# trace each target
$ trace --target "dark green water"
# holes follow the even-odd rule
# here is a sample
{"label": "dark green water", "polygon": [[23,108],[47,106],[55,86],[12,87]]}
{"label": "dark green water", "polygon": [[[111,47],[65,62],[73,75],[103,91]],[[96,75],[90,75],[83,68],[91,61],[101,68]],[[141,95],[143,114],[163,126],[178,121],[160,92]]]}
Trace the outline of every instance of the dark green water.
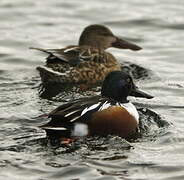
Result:
{"label": "dark green water", "polygon": [[[184,73],[184,42],[184,1],[174,0],[141,0],[126,0],[108,1],[110,0],[88,2],[84,0],[68,1],[47,0],[43,1],[21,0],[0,0],[0,7],[0,121],[0,179],[15,180],[78,179],[115,179],[138,180],[184,180]],[[61,103],[40,98],[38,94],[38,88],[40,81],[38,73],[34,67],[44,64],[44,55],[28,50],[29,46],[55,48],[77,43],[79,35],[84,27],[94,23],[103,24],[111,28],[114,33],[138,44],[144,49],[139,52],[134,52],[109,49],[120,61],[129,61],[153,71],[153,76],[144,80],[137,80],[138,86],[156,97],[151,100],[133,99],[134,102],[138,102],[140,106],[146,107],[160,115],[166,121],[171,125],[164,128],[151,127],[151,131],[141,139],[128,145],[120,138],[112,137],[105,139],[90,139],[77,145],[78,149],[68,151],[64,148],[54,148],[44,144],[45,132],[36,127],[43,121],[33,118],[53,109]],[[80,95],[77,94],[63,94],[64,101]]]}

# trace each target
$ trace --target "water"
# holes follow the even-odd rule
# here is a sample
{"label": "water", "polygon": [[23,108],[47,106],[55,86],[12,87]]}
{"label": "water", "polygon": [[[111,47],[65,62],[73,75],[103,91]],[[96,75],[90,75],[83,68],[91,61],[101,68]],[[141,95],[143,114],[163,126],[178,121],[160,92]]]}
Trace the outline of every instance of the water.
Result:
{"label": "water", "polygon": [[[28,179],[32,180],[59,179],[138,179],[151,179],[163,180],[184,179],[184,126],[183,122],[184,112],[184,80],[183,45],[184,33],[184,2],[180,0],[141,0],[135,0],[99,1],[87,2],[83,0],[64,1],[48,0],[43,1],[19,0],[1,0],[0,5],[0,78],[0,130],[1,134],[0,141],[0,179]],[[132,99],[138,103],[154,111],[171,125],[160,129],[152,127],[150,132],[136,142],[123,143],[121,138],[113,137],[105,139],[90,139],[75,146],[74,150],[63,148],[55,148],[45,144],[45,132],[36,127],[43,121],[34,118],[39,115],[50,111],[62,102],[39,98],[38,89],[40,81],[38,73],[34,68],[44,63],[44,55],[28,50],[29,46],[55,48],[77,43],[79,35],[84,27],[94,23],[104,24],[111,28],[114,33],[133,41],[145,49],[138,52],[132,52],[113,49],[109,50],[121,61],[129,61],[151,70],[154,74],[152,78],[137,80],[137,84],[156,98],[150,100]],[[69,99],[79,95],[68,95]]]}

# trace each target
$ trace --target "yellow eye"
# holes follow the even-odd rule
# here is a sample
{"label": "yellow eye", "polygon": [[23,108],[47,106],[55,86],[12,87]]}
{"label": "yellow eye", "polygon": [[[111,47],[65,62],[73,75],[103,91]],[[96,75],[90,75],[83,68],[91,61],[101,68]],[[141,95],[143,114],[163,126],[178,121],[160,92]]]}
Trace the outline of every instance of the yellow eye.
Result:
{"label": "yellow eye", "polygon": [[127,82],[130,83],[131,81],[131,79],[129,78],[127,78]]}

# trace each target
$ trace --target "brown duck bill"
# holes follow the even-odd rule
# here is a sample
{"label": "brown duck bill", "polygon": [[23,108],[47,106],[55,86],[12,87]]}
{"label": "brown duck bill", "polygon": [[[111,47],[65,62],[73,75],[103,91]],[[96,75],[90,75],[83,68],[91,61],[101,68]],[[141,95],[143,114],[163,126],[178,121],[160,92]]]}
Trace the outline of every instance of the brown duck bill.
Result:
{"label": "brown duck bill", "polygon": [[154,97],[142,91],[137,88],[134,89],[133,89],[129,95],[132,96],[137,97],[150,99]]}
{"label": "brown duck bill", "polygon": [[136,44],[131,43],[120,38],[116,37],[116,38],[115,42],[112,43],[112,47],[123,49],[130,49],[135,51],[143,49],[141,47],[136,45]]}

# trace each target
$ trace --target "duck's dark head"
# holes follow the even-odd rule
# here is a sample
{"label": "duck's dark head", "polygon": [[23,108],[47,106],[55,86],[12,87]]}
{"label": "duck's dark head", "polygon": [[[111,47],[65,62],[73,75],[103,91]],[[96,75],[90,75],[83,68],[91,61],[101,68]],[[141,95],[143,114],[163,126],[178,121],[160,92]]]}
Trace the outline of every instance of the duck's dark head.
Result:
{"label": "duck's dark head", "polygon": [[81,34],[79,41],[79,45],[88,45],[96,48],[105,49],[112,47],[123,49],[139,50],[142,49],[142,48],[134,44],[117,37],[111,32],[111,30],[106,27],[102,25],[95,24],[86,27]]}
{"label": "duck's dark head", "polygon": [[106,97],[119,102],[128,102],[127,100],[127,96],[132,96],[144,98],[148,98],[149,99],[154,97],[150,95],[139,90],[135,85],[131,76],[128,74],[124,72],[120,71],[113,71],[107,75],[103,83],[101,93],[102,96]]}

